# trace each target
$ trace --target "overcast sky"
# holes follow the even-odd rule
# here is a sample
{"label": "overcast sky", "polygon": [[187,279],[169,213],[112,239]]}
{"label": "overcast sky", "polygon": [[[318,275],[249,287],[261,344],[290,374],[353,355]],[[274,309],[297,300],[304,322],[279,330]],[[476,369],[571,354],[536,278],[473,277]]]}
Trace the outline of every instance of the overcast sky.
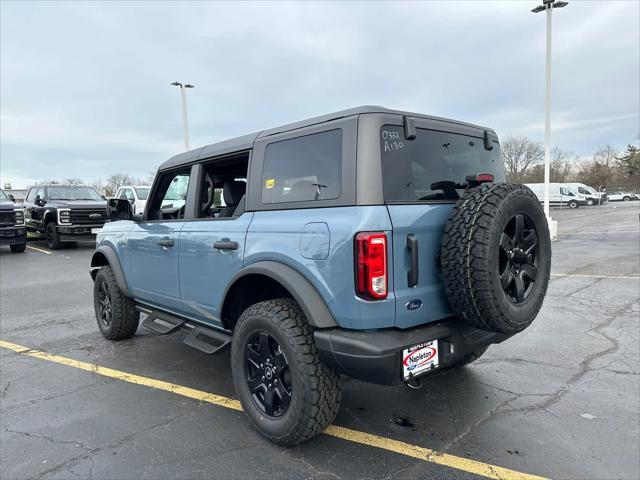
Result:
{"label": "overcast sky", "polygon": [[[308,3],[122,2],[97,3],[15,2],[2,0],[0,9],[1,183],[11,182],[16,189],[38,179],[79,177],[88,181],[119,172],[146,177],[157,165],[183,149],[178,88],[168,85],[175,80],[196,85],[188,94],[191,147],[358,105],[373,104],[459,119],[495,128],[499,135],[520,134],[541,142],[543,138],[545,15],[529,13],[538,2],[525,1]],[[640,1],[571,1],[568,7],[554,12],[552,144],[585,157],[607,142],[619,148],[639,141]]]}

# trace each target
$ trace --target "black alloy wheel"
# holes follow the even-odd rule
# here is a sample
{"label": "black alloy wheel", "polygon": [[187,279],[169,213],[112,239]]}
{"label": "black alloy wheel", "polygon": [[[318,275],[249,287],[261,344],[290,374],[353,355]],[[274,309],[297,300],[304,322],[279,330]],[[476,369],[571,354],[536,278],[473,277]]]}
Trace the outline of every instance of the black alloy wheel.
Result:
{"label": "black alloy wheel", "polygon": [[108,286],[106,281],[102,280],[98,288],[97,299],[98,303],[97,307],[98,311],[98,318],[101,323],[107,328],[111,325],[113,317],[113,310],[111,296]]}
{"label": "black alloy wheel", "polygon": [[280,417],[288,411],[292,396],[292,379],[288,361],[278,342],[268,333],[263,330],[252,334],[246,343],[245,350],[246,381],[252,397],[259,408],[267,415],[271,417]]}
{"label": "black alloy wheel", "polygon": [[517,214],[508,221],[500,238],[499,260],[498,265],[501,286],[510,301],[517,303],[525,301],[532,290],[538,275],[538,235],[533,222],[526,214]]}

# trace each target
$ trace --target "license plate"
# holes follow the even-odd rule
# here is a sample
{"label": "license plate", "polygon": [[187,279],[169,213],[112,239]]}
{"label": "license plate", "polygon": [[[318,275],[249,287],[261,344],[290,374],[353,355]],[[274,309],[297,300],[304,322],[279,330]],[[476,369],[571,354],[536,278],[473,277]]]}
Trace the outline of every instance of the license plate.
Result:
{"label": "license plate", "polygon": [[403,376],[406,381],[412,376],[416,376],[427,371],[437,368],[439,365],[439,348],[437,339],[431,341],[418,344],[403,350],[402,360],[403,370]]}
{"label": "license plate", "polygon": [[101,228],[92,228],[91,231],[92,234],[98,234],[101,230]]}

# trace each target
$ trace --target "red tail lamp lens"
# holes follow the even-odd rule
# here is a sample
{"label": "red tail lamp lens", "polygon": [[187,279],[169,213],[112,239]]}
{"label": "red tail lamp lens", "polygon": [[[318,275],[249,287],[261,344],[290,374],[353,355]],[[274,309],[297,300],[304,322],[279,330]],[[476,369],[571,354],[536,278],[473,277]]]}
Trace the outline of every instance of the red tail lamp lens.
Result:
{"label": "red tail lamp lens", "polygon": [[385,233],[379,233],[363,232],[357,234],[355,238],[356,254],[356,283],[357,293],[361,298],[376,300],[387,298],[387,287],[388,283],[387,274],[387,237]]}
{"label": "red tail lamp lens", "polygon": [[479,182],[493,182],[494,180],[494,175],[486,173],[482,173],[477,175],[476,180]]}

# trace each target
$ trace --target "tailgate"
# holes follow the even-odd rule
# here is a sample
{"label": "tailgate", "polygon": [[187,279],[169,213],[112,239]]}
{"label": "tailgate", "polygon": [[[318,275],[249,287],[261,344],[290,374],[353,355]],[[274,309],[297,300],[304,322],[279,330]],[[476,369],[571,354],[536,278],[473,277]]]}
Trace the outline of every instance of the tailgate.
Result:
{"label": "tailgate", "polygon": [[[392,240],[393,258],[393,283],[396,300],[396,308],[395,325],[400,328],[407,328],[452,315],[444,290],[437,264],[440,251],[443,231],[453,204],[424,204],[420,205],[387,205],[393,228]],[[417,273],[414,265],[417,256]]]}

